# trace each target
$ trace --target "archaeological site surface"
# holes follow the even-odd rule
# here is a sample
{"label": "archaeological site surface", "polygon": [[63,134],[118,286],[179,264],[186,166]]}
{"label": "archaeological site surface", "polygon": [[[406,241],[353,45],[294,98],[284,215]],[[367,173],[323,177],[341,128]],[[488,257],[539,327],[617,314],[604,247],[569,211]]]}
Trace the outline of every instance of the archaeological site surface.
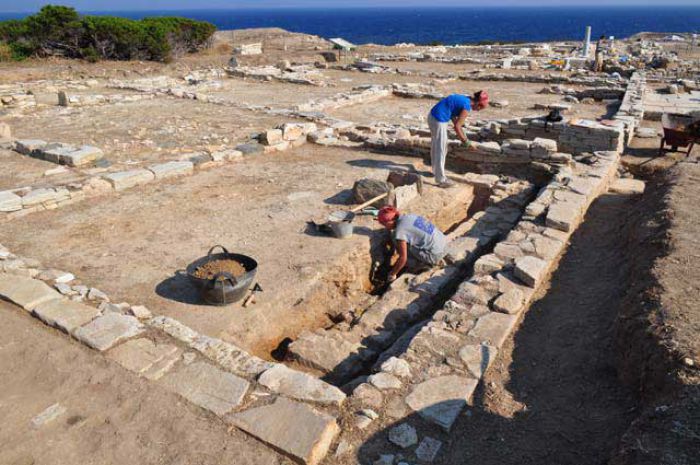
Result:
{"label": "archaeological site surface", "polygon": [[[700,455],[700,275],[697,266],[700,225],[700,153],[668,135],[668,114],[685,122],[680,135],[700,142],[700,79],[700,51],[645,34],[605,44],[603,67],[596,73],[580,42],[440,47],[365,45],[341,54],[319,37],[270,29],[218,32],[212,48],[167,64],[39,59],[0,64],[0,417],[0,464],[377,464],[691,464]],[[388,286],[380,278],[387,234],[369,211],[353,208],[387,191],[389,196],[372,204],[394,203],[401,211],[425,216],[449,237],[452,261],[419,274],[404,273]],[[447,166],[452,187],[437,186],[431,172],[428,112],[441,98],[454,93],[470,95],[483,88],[491,97],[489,107],[469,115],[464,130],[472,146],[461,145],[451,128]],[[222,306],[208,304],[190,274],[193,261],[222,250],[254,258],[253,276],[240,301]],[[335,238],[332,213],[356,209],[349,238]]]}

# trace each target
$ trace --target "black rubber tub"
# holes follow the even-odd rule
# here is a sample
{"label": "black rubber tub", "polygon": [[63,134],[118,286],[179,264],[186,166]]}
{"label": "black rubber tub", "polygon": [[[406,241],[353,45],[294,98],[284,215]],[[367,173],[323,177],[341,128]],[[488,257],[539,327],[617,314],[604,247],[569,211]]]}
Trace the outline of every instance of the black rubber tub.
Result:
{"label": "black rubber tub", "polygon": [[[233,253],[229,253],[227,249],[220,245],[216,245],[210,249],[206,256],[200,258],[189,265],[186,270],[187,275],[191,282],[197,287],[204,302],[211,305],[222,306],[234,303],[242,299],[251,286],[255,278],[258,266],[258,262],[249,256]],[[199,278],[194,274],[197,269],[205,264],[217,260],[234,260],[240,263],[246,271],[243,275],[236,277],[226,272],[220,272],[210,279]],[[223,252],[213,253],[216,248],[220,248]]]}

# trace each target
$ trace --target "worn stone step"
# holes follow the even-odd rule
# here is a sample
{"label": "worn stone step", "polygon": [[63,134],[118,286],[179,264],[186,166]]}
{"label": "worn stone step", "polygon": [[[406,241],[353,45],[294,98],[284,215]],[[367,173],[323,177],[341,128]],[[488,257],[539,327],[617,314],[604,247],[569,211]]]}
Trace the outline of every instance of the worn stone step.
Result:
{"label": "worn stone step", "polygon": [[55,299],[61,299],[62,296],[43,282],[32,278],[6,273],[0,273],[0,296],[22,307],[26,310],[30,311],[40,304]]}

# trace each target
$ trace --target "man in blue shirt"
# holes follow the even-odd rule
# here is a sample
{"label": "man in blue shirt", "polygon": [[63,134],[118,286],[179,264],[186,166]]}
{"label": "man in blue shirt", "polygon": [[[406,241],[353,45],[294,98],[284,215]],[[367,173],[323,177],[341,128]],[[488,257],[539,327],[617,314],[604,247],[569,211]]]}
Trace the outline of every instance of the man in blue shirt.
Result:
{"label": "man in blue shirt", "polygon": [[489,98],[486,91],[482,90],[469,97],[456,93],[444,98],[433,107],[428,117],[428,123],[431,133],[431,160],[433,173],[439,186],[448,187],[453,184],[445,175],[445,164],[448,147],[448,123],[452,121],[458,137],[465,145],[469,146],[469,142],[463,132],[462,127],[470,111],[479,111],[488,105]]}

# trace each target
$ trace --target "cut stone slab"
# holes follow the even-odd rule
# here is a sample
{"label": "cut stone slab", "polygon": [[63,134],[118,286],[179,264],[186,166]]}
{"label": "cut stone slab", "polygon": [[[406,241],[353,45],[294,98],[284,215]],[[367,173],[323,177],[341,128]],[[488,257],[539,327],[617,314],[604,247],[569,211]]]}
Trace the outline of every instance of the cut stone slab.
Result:
{"label": "cut stone slab", "polygon": [[70,334],[72,334],[75,329],[88,323],[100,315],[100,310],[77,302],[64,299],[53,299],[38,305],[33,309],[33,314],[50,326],[56,327]]}
{"label": "cut stone slab", "polygon": [[540,282],[544,276],[547,270],[547,262],[544,261],[536,257],[530,256],[515,258],[514,276],[530,287],[535,288]]}
{"label": "cut stone slab", "polygon": [[518,314],[524,307],[524,297],[522,292],[517,289],[511,289],[502,294],[494,301],[493,306],[496,311],[509,314]]}
{"label": "cut stone slab", "polygon": [[473,393],[478,383],[477,379],[453,375],[447,375],[428,380],[416,386],[406,398],[406,402],[411,409],[427,420],[436,424],[448,432]]}
{"label": "cut stone slab", "polygon": [[639,195],[644,193],[645,189],[645,182],[640,180],[633,179],[619,178],[614,181],[610,186],[609,190],[612,192],[624,195]]}
{"label": "cut stone slab", "polygon": [[659,137],[659,133],[658,129],[654,128],[648,128],[640,127],[635,129],[635,136],[641,138],[655,138]]}
{"label": "cut stone slab", "polygon": [[480,317],[477,321],[474,327],[468,334],[478,340],[490,345],[500,348],[513,330],[518,318],[516,315],[511,315],[494,312],[491,312]]}
{"label": "cut stone slab", "polygon": [[120,341],[137,335],[144,331],[144,327],[135,317],[114,313],[108,313],[97,318],[91,322],[75,330],[73,334],[79,340],[89,346],[97,350],[103,351],[110,348]]}
{"label": "cut stone slab", "polygon": [[272,368],[264,372],[257,381],[274,392],[296,399],[317,402],[323,404],[341,405],[347,396],[339,389],[311,375],[288,368],[284,365],[278,364]]}
{"label": "cut stone slab", "polygon": [[22,209],[22,198],[12,192],[8,191],[2,191],[0,194],[0,212],[10,212],[20,210]]}
{"label": "cut stone slab", "polygon": [[40,204],[45,202],[49,202],[55,200],[56,196],[56,190],[49,188],[42,188],[38,189],[34,189],[22,197],[22,203],[24,208],[26,208]]}
{"label": "cut stone slab", "polygon": [[282,452],[305,464],[315,465],[325,457],[334,438],[339,433],[339,428],[334,418],[326,414],[318,412],[306,405],[279,396],[273,404],[255,408],[227,416],[226,421]]}
{"label": "cut stone slab", "polygon": [[491,364],[495,359],[497,354],[497,348],[485,344],[478,345],[469,345],[462,347],[459,351],[458,356],[467,368],[470,374],[476,378],[481,378]]}
{"label": "cut stone slab", "polygon": [[249,382],[244,379],[230,373],[221,370],[205,362],[196,362],[166,375],[160,381],[164,387],[180,395],[196,405],[210,411],[219,416],[225,415],[241,404],[249,388]]}
{"label": "cut stone slab", "polygon": [[[156,344],[151,340],[143,338],[128,341],[112,350],[108,353],[108,357],[114,360],[128,370],[144,376],[150,372],[150,379],[159,379],[177,360],[181,352],[175,345],[169,344]],[[151,371],[157,364],[159,369]],[[167,360],[170,363],[160,363]]]}
{"label": "cut stone slab", "polygon": [[404,449],[412,446],[418,443],[418,436],[415,428],[406,423],[404,423],[389,430],[388,438],[390,442]]}
{"label": "cut stone slab", "polygon": [[14,146],[14,150],[22,154],[26,155],[30,155],[36,150],[38,150],[48,145],[46,141],[40,140],[24,139],[26,140],[19,140],[15,141]]}
{"label": "cut stone slab", "polygon": [[434,461],[442,445],[442,442],[436,439],[427,436],[423,438],[415,452],[417,458],[421,461],[430,463]]}
{"label": "cut stone slab", "polygon": [[86,165],[94,162],[103,158],[104,154],[102,150],[93,146],[85,145],[71,152],[63,154],[59,157],[59,163],[74,167]]}
{"label": "cut stone slab", "polygon": [[154,175],[156,179],[162,179],[179,176],[192,174],[194,170],[194,164],[190,161],[173,161],[161,164],[153,165],[148,168]]}
{"label": "cut stone slab", "polygon": [[4,273],[0,273],[0,296],[22,307],[26,310],[31,311],[38,305],[45,302],[56,299],[61,299],[61,295],[43,282],[32,278]]}
{"label": "cut stone slab", "polygon": [[101,176],[110,183],[115,190],[119,191],[147,183],[153,180],[155,176],[152,172],[146,169],[135,169],[137,170],[132,170],[106,174]]}
{"label": "cut stone slab", "polygon": [[546,226],[566,232],[572,232],[580,218],[580,211],[579,207],[568,202],[558,202],[551,205],[548,210],[546,218]]}

